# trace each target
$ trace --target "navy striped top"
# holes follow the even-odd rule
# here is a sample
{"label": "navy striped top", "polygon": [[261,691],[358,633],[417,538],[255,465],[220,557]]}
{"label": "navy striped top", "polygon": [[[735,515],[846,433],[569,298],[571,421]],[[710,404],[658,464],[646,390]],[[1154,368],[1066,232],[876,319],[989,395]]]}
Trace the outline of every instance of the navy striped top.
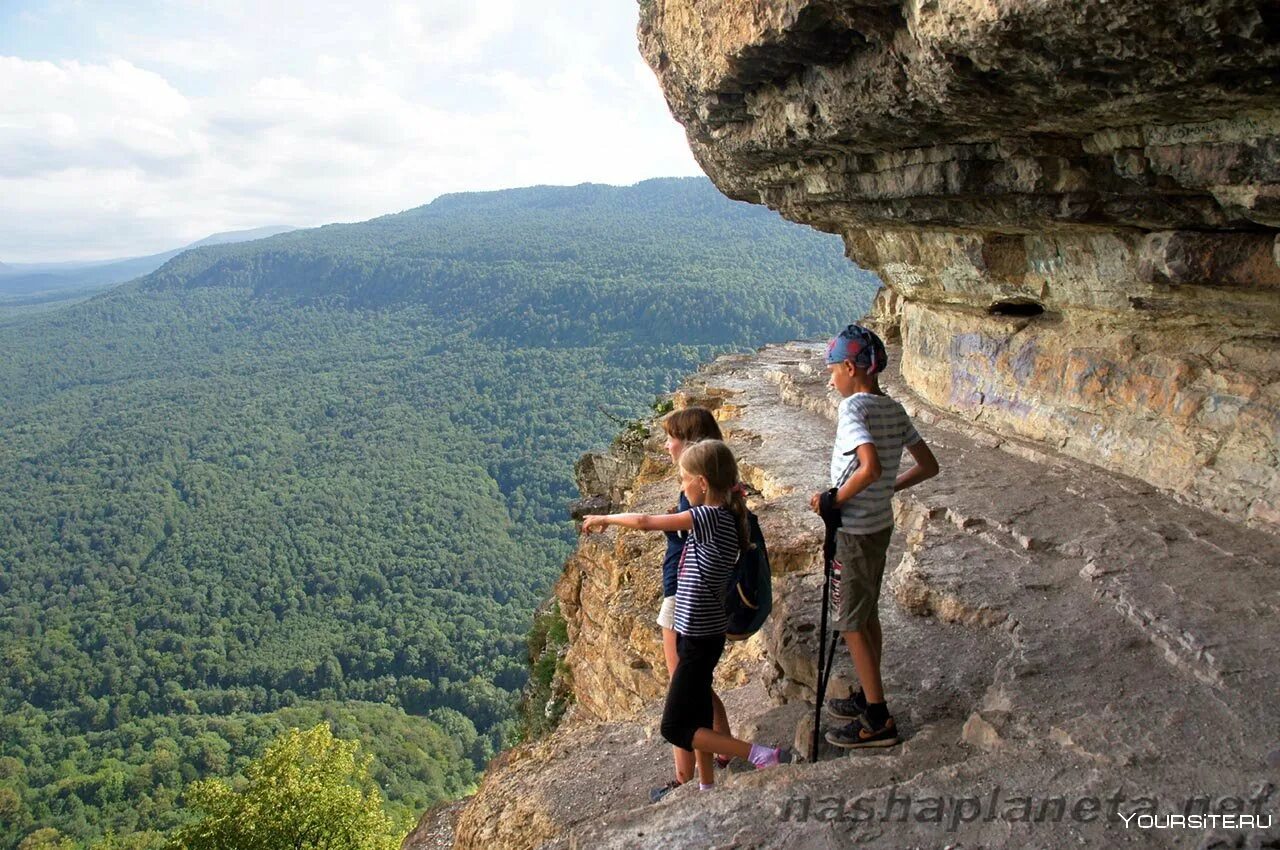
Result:
{"label": "navy striped top", "polygon": [[675,631],[690,638],[723,635],[728,626],[724,605],[724,594],[740,551],[735,514],[725,506],[695,506],[690,509],[693,526],[682,557],[676,595]]}
{"label": "navy striped top", "polygon": [[[663,564],[663,598],[674,596],[677,590],[680,559],[689,533],[684,531],[674,532],[664,532],[667,539],[667,547]],[[688,511],[691,506],[683,490],[680,491],[676,513]]]}

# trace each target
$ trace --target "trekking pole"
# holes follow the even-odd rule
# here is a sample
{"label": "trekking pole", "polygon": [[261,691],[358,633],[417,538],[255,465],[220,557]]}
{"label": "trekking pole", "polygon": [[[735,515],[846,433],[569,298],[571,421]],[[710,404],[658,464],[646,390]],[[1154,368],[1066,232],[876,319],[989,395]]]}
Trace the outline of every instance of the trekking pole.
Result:
{"label": "trekking pole", "polygon": [[824,524],[823,560],[824,572],[819,634],[817,644],[817,681],[815,685],[816,701],[810,755],[810,762],[816,762],[818,749],[821,714],[831,667],[834,659],[835,643],[834,636],[829,650],[824,651],[827,638],[831,582],[834,574],[833,565],[836,547],[836,537],[841,521],[839,509],[835,502],[836,488],[832,488],[820,496],[819,512]]}
{"label": "trekking pole", "polygon": [[827,691],[833,668],[835,651],[840,637],[840,633],[832,630],[830,643],[827,649],[827,655],[823,671],[823,676],[821,681],[819,694],[820,702],[825,703],[825,695]]}
{"label": "trekking pole", "polygon": [[832,572],[831,560],[824,558],[824,570],[819,632],[817,642],[817,680],[815,684],[815,693],[816,697],[810,754],[810,762],[816,764],[819,741],[820,722],[826,681],[826,656],[825,647],[827,640],[829,598]]}

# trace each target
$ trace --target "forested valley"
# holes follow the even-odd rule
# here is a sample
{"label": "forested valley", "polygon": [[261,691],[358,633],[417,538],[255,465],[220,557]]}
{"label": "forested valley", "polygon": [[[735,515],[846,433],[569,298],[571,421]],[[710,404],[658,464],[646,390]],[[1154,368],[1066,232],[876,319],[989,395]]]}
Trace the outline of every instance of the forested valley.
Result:
{"label": "forested valley", "polygon": [[363,741],[394,816],[406,817],[472,788],[487,759],[520,734],[515,704],[527,676],[526,640],[533,616],[572,545],[572,464],[583,451],[607,444],[622,419],[640,416],[683,375],[720,352],[827,334],[864,313],[877,282],[845,260],[839,239],[785,222],[767,209],[726,200],[704,179],[672,179],[627,186],[547,187],[447,196],[407,213],[185,252],[148,276],[63,310],[0,322],[0,850],[12,850],[37,829],[59,847],[154,847],[185,821],[183,789],[196,778],[234,775],[284,730],[328,721],[337,736]]}

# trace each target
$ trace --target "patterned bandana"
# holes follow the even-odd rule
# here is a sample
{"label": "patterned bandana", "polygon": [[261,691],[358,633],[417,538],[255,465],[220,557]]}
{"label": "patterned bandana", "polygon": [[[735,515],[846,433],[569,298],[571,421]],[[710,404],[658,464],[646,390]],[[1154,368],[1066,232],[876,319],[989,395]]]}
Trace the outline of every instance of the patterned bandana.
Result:
{"label": "patterned bandana", "polygon": [[872,375],[882,372],[888,366],[888,356],[882,341],[875,333],[859,325],[850,324],[828,343],[825,361],[827,365],[839,364],[847,360]]}

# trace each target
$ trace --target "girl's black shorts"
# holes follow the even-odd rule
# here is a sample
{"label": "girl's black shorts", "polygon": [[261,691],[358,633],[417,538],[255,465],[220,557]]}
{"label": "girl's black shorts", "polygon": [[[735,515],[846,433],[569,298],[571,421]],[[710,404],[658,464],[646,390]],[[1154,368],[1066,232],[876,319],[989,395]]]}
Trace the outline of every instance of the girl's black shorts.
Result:
{"label": "girl's black shorts", "polygon": [[712,683],[714,671],[725,647],[725,636],[693,637],[677,634],[677,652],[679,661],[670,682],[661,723],[661,734],[669,743],[686,750],[692,750],[693,733],[700,728],[713,728]]}

